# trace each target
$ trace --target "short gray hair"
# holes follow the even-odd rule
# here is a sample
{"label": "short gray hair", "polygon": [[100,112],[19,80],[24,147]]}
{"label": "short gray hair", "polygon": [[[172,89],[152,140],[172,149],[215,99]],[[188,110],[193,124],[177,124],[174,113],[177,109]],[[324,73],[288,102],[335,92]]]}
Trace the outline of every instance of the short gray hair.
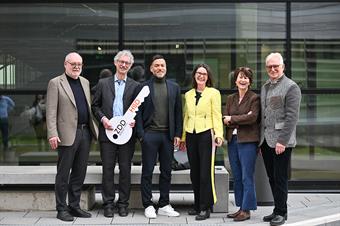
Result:
{"label": "short gray hair", "polygon": [[268,60],[275,57],[275,58],[279,58],[280,64],[284,65],[284,63],[283,58],[281,54],[277,52],[273,53],[271,53],[267,56],[265,62],[267,66],[267,64]]}
{"label": "short gray hair", "polygon": [[114,62],[116,63],[122,56],[128,56],[130,59],[131,66],[134,62],[134,57],[131,52],[132,51],[126,50],[122,50],[118,52],[114,58]]}

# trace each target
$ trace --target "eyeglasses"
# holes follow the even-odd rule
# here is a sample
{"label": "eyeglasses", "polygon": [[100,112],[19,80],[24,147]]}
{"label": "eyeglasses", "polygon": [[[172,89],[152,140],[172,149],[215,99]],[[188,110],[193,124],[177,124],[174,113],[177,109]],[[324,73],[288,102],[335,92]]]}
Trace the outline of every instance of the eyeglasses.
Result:
{"label": "eyeglasses", "polygon": [[195,73],[196,75],[207,76],[209,74],[202,72],[196,71]]}
{"label": "eyeglasses", "polygon": [[74,68],[79,67],[80,68],[84,65],[81,63],[74,63],[76,62],[73,63],[66,61],[68,63]]}
{"label": "eyeglasses", "polygon": [[274,70],[278,69],[281,64],[277,65],[266,65],[266,68],[269,70],[273,68]]}
{"label": "eyeglasses", "polygon": [[117,61],[117,62],[122,65],[124,65],[124,64],[128,66],[131,65],[131,62],[124,61],[120,60]]}

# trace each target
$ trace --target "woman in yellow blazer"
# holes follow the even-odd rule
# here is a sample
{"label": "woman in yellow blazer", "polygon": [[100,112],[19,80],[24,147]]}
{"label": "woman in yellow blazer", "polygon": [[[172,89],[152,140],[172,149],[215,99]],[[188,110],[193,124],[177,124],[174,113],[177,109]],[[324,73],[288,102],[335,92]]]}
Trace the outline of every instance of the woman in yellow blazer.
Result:
{"label": "woman in yellow blazer", "polygon": [[216,201],[216,197],[214,185],[214,172],[215,150],[216,146],[221,146],[223,142],[223,130],[221,108],[221,96],[219,91],[212,87],[212,74],[208,65],[204,64],[200,64],[194,67],[192,74],[192,82],[193,88],[185,93],[185,111],[182,140],[180,149],[187,148],[187,152],[190,165],[190,173],[194,194],[194,209],[189,211],[189,215],[197,215],[195,220],[204,220],[210,217],[210,209]]}

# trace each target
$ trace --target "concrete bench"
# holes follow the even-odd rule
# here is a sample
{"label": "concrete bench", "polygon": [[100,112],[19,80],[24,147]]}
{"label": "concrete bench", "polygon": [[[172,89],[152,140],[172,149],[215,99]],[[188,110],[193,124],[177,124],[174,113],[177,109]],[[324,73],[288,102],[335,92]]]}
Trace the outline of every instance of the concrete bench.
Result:
{"label": "concrete bench", "polygon": [[[43,151],[41,152],[37,151],[34,151],[30,152],[26,152],[19,155],[18,160],[18,164],[23,166],[26,165],[42,165],[51,164],[55,165],[57,161],[57,152],[55,151]],[[89,164],[95,164],[99,165],[101,164],[101,160],[100,153],[99,151],[90,151],[88,160]],[[139,152],[135,152],[132,160],[133,164],[140,165],[141,163],[141,153]]]}
{"label": "concrete bench", "polygon": [[[55,206],[54,187],[56,170],[56,166],[0,166],[0,210],[54,210]],[[102,178],[102,170],[101,166],[92,165],[88,166],[87,173],[84,184],[84,190],[81,199],[81,207],[85,209],[91,209],[95,203],[95,185],[100,185]],[[229,184],[229,175],[227,170],[222,166],[215,166],[215,183],[218,202],[214,205],[214,212],[228,212]],[[131,173],[131,183],[132,185],[130,203],[130,208],[142,208],[140,188],[141,170],[141,166],[132,166]],[[191,185],[190,174],[190,170],[182,170],[178,171],[172,171],[172,185]],[[158,184],[160,172],[157,165],[154,171],[153,184]],[[119,170],[117,166],[115,169],[115,183],[118,183],[118,178]]]}

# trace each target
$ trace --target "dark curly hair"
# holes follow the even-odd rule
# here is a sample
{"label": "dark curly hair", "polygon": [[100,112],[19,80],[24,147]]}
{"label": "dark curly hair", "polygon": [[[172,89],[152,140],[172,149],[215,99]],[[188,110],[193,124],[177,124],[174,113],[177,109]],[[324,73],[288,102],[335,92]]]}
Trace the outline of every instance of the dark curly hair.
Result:
{"label": "dark curly hair", "polygon": [[247,67],[241,67],[237,68],[234,72],[234,78],[233,76],[234,81],[233,82],[235,83],[240,72],[241,72],[249,79],[250,85],[252,84],[253,80],[253,73],[251,69]]}

